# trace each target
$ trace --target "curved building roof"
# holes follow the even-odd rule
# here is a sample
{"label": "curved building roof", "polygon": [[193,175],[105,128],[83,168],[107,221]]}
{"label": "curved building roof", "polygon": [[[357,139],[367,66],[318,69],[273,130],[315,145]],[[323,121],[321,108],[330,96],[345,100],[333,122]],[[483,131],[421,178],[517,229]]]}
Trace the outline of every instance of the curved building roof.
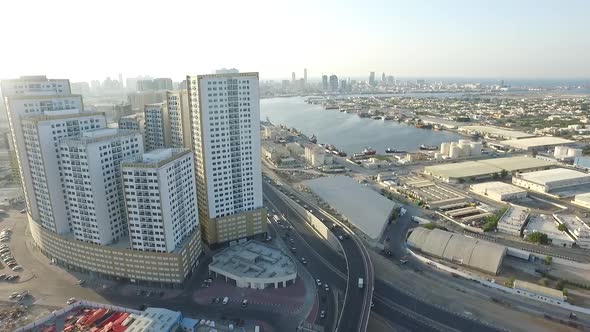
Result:
{"label": "curved building roof", "polygon": [[500,268],[501,264],[506,252],[506,247],[482,240],[471,238],[466,236],[437,229],[430,230],[420,227],[413,230],[408,239],[408,245],[420,250],[424,253],[450,261],[468,266],[492,274],[497,274]]}

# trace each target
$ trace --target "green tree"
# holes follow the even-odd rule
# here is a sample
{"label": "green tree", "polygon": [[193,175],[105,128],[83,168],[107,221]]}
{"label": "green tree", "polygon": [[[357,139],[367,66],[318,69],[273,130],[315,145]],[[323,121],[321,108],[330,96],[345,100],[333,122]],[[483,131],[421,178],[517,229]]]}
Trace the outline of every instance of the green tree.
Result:
{"label": "green tree", "polygon": [[552,256],[546,256],[545,259],[545,264],[547,265],[551,265],[552,261]]}
{"label": "green tree", "polygon": [[498,179],[499,178],[499,174],[497,173],[493,173],[492,176],[493,179]]}
{"label": "green tree", "polygon": [[536,231],[528,235],[526,238],[527,241],[540,244],[547,244],[548,242],[548,236],[545,234],[541,232]]}
{"label": "green tree", "polygon": [[504,168],[500,173],[500,177],[503,178],[507,178],[505,177],[509,174],[508,173]]}
{"label": "green tree", "polygon": [[514,285],[515,280],[516,280],[515,276],[510,276],[504,283],[505,286],[509,287],[513,287]]}
{"label": "green tree", "polygon": [[567,228],[566,227],[564,224],[559,224],[558,229],[558,230],[562,231],[566,231]]}
{"label": "green tree", "polygon": [[565,281],[561,279],[559,280],[558,280],[555,286],[556,289],[563,291],[565,287]]}

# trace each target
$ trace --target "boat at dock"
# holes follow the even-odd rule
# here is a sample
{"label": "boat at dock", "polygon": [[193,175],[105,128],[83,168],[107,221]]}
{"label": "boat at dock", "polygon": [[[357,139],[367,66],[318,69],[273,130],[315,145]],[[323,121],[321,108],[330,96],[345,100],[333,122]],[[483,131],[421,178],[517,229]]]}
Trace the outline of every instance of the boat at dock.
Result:
{"label": "boat at dock", "polygon": [[376,150],[373,149],[369,147],[370,148],[365,148],[362,152],[363,155],[374,155],[376,154]]}
{"label": "boat at dock", "polygon": [[419,149],[421,150],[425,150],[430,151],[438,150],[438,147],[436,146],[431,145],[427,145],[421,144],[423,145],[420,145]]}
{"label": "boat at dock", "polygon": [[408,151],[402,150],[388,148],[384,151],[387,153],[405,153]]}

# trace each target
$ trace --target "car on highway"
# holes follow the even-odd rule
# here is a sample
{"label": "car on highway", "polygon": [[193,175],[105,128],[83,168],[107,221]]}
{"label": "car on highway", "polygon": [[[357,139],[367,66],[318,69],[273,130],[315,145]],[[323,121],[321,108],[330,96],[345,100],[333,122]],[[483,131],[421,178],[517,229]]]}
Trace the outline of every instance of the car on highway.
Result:
{"label": "car on highway", "polygon": [[246,299],[244,299],[241,304],[242,309],[243,308],[246,308],[248,305],[248,300]]}
{"label": "car on highway", "polygon": [[321,310],[320,314],[320,318],[322,318],[322,319],[326,317],[326,313],[325,310]]}
{"label": "car on highway", "polygon": [[293,243],[295,242],[293,238],[290,238],[289,241],[291,244],[295,244]]}
{"label": "car on highway", "polygon": [[14,292],[7,298],[12,299],[16,298],[19,294],[19,292]]}
{"label": "car on highway", "polygon": [[27,212],[27,210],[25,209],[23,209],[18,212],[22,214],[23,214]]}
{"label": "car on highway", "polygon": [[70,305],[77,302],[77,299],[72,297],[73,298],[68,299],[66,302],[67,305]]}
{"label": "car on highway", "polygon": [[307,264],[307,260],[303,257],[301,257],[301,260],[302,264]]}
{"label": "car on highway", "polygon": [[223,306],[224,305],[228,304],[229,300],[229,297],[225,296],[222,302]]}
{"label": "car on highway", "polygon": [[342,241],[344,240],[344,237],[341,235],[339,235],[338,238],[341,242]]}
{"label": "car on highway", "polygon": [[327,283],[325,283],[324,286],[325,291],[328,292],[330,289]]}
{"label": "car on highway", "polygon": [[321,280],[320,279],[316,279],[316,282],[317,286],[321,286],[322,284]]}
{"label": "car on highway", "polygon": [[82,279],[81,279],[77,281],[78,286],[79,285],[83,285],[86,281]]}
{"label": "car on highway", "polygon": [[296,247],[292,247],[289,249],[293,252],[296,252]]}

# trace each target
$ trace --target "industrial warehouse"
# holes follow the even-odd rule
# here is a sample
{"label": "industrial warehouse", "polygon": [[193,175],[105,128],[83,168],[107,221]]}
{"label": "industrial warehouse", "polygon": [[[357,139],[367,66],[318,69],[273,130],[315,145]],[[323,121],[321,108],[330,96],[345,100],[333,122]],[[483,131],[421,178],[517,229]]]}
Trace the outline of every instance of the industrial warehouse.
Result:
{"label": "industrial warehouse", "polygon": [[501,202],[512,201],[524,198],[527,196],[527,191],[523,189],[516,186],[501,182],[497,181],[493,181],[491,182],[487,182],[476,184],[470,186],[471,191],[482,196],[485,196],[493,200]]}
{"label": "industrial warehouse", "polygon": [[576,142],[574,141],[558,137],[544,136],[539,137],[525,138],[520,139],[516,139],[501,141],[500,144],[516,149],[528,151],[546,149],[562,145],[568,145]]}
{"label": "industrial warehouse", "polygon": [[498,177],[503,170],[508,174],[513,174],[517,172],[528,172],[547,169],[555,166],[555,163],[553,162],[531,157],[517,156],[518,157],[495,158],[476,161],[467,161],[458,163],[444,164],[424,167],[424,173],[440,179],[446,182],[453,183],[493,178],[495,173]]}
{"label": "industrial warehouse", "polygon": [[391,201],[376,192],[361,185],[355,180],[346,176],[333,176],[304,181],[303,184],[311,190],[317,196],[336,210],[352,223],[357,228],[371,239],[375,240],[380,238],[394,210],[395,204]]}
{"label": "industrial warehouse", "polygon": [[[586,185],[590,184],[590,174],[574,170],[562,168],[519,174],[513,176],[512,183],[521,187],[537,192],[547,194],[553,194],[564,197],[575,196],[572,194],[568,195],[568,193],[573,192],[577,186]],[[561,193],[556,193],[561,190]]]}
{"label": "industrial warehouse", "polygon": [[469,267],[477,270],[496,275],[500,272],[500,268],[507,251],[506,247],[482,240],[471,238],[466,236],[437,229],[430,230],[422,227],[414,228],[407,241],[408,245],[426,254]]}

